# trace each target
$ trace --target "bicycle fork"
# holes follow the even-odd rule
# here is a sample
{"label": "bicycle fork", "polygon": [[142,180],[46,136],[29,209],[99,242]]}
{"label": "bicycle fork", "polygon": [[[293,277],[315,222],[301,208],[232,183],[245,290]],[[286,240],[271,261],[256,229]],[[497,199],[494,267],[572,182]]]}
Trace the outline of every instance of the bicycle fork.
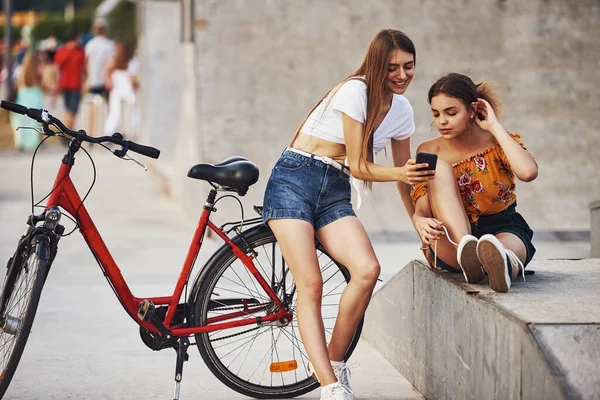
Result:
{"label": "bicycle fork", "polygon": [[182,378],[183,368],[184,361],[188,361],[189,357],[187,350],[190,344],[189,337],[179,337],[178,341],[178,347],[175,349],[177,354],[176,362],[175,375],[175,379],[174,400],[179,400],[180,388]]}

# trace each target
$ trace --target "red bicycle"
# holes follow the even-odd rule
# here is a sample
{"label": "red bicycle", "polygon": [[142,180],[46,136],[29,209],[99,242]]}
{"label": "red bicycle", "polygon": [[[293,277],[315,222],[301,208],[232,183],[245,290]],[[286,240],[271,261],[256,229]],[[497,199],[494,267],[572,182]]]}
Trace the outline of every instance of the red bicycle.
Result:
{"label": "red bicycle", "polygon": [[[218,227],[210,221],[211,213],[216,212],[215,205],[222,198],[233,197],[242,205],[236,196],[229,194],[217,198],[218,192],[233,192],[242,197],[258,179],[259,171],[253,163],[242,157],[231,157],[218,164],[197,164],[187,172],[190,178],[208,181],[212,185],[172,295],[140,298],[133,295],[86,209],[83,201],[70,178],[76,153],[82,149],[94,164],[91,156],[81,145],[86,142],[104,147],[120,158],[137,161],[127,154],[129,150],[153,158],[159,158],[160,150],[124,139],[120,133],[102,137],[90,137],[83,130],[72,131],[45,110],[29,108],[2,100],[0,107],[16,113],[25,114],[42,125],[39,132],[49,136],[59,135],[69,140],[68,149],[63,158],[53,186],[41,213],[36,216],[33,203],[25,234],[20,238],[15,253],[9,260],[0,299],[0,398],[4,395],[16,370],[30,332],[46,278],[57,255],[59,240],[66,235],[61,220],[63,216],[72,220],[86,242],[124,309],[139,326],[142,341],[152,350],[175,349],[176,355],[174,399],[178,399],[184,361],[188,360],[188,347],[195,344],[206,364],[215,376],[230,388],[244,395],[259,398],[286,398],[299,396],[320,386],[307,372],[308,359],[296,325],[296,288],[273,234],[259,217],[246,220],[234,221]],[[324,284],[322,310],[328,341],[336,319],[339,297],[350,278],[349,270],[331,258],[321,244],[316,242]],[[197,273],[190,287],[189,280],[208,228],[225,242]],[[358,342],[362,328],[361,320],[344,358],[349,358]],[[103,144],[111,142],[116,149],[112,150]],[[261,206],[254,209],[260,214]]]}

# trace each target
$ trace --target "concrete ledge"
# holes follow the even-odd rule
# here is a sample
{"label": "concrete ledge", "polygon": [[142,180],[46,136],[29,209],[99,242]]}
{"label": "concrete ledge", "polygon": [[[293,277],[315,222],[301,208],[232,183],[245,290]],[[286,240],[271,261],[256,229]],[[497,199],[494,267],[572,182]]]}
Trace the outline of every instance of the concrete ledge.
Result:
{"label": "concrete ledge", "polygon": [[590,214],[591,219],[590,228],[590,237],[591,251],[590,256],[596,258],[600,257],[600,199],[591,203],[590,204]]}
{"label": "concrete ledge", "polygon": [[363,336],[401,372],[425,397],[434,399],[600,399],[600,376],[597,372],[600,363],[600,260],[549,260],[532,262],[529,268],[536,271],[536,275],[528,277],[527,282],[516,282],[509,294],[499,294],[490,290],[487,284],[468,285],[461,275],[433,271],[420,261],[411,262],[374,294],[367,313]]}

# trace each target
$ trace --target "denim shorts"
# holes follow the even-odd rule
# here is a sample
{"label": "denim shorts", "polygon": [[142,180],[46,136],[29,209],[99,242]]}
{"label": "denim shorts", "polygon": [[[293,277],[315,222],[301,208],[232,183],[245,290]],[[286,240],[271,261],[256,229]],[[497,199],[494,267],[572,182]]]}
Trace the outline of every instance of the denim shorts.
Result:
{"label": "denim shorts", "polygon": [[349,175],[322,161],[303,155],[285,150],[272,170],[265,192],[262,216],[264,223],[271,219],[298,219],[308,221],[317,230],[338,219],[348,216],[356,216],[353,210],[351,202],[351,188]]}
{"label": "denim shorts", "polygon": [[65,108],[73,114],[77,114],[79,106],[81,99],[81,90],[63,90],[63,97]]}

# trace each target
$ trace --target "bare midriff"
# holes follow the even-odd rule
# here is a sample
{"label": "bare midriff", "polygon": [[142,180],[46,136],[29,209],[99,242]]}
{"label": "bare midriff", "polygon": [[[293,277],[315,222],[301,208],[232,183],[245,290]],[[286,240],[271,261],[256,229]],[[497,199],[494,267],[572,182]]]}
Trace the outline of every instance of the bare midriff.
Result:
{"label": "bare midriff", "polygon": [[299,133],[298,137],[294,141],[291,146],[291,147],[320,156],[325,156],[329,157],[343,165],[346,158],[346,150],[345,145],[318,138],[304,133]]}

